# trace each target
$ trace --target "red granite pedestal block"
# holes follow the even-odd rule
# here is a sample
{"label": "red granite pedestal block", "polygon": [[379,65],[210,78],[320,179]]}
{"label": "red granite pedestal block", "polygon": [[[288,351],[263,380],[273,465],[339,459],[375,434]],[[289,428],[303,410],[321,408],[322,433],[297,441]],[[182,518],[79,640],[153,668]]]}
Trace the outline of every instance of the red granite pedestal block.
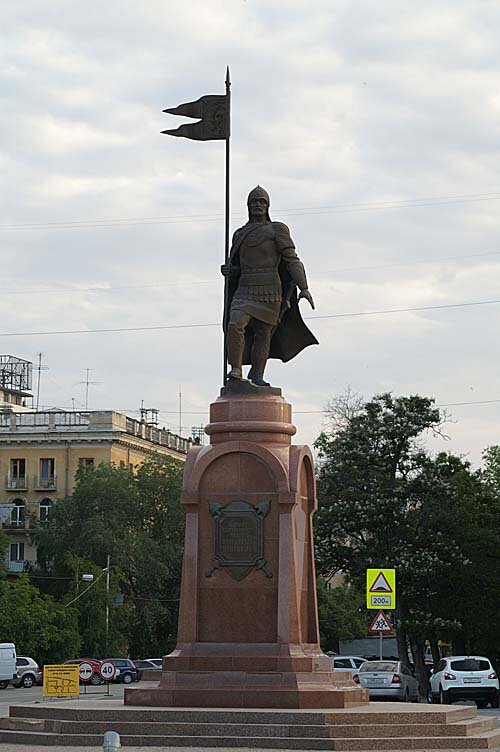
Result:
{"label": "red granite pedestal block", "polygon": [[[186,514],[186,527],[177,649],[163,659],[162,677],[157,688],[126,688],[124,704],[147,706],[253,708],[340,708],[367,704],[369,693],[353,683],[350,674],[332,674],[331,659],[320,650],[313,551],[312,515],[316,507],[313,461],[309,447],[290,444],[296,430],[291,421],[291,407],[276,388],[253,394],[226,394],[211,405],[210,422],[206,428],[211,444],[190,449],[185,467],[182,501]],[[225,555],[245,553],[246,538],[250,524],[252,547],[262,534],[262,550],[255,566],[231,568],[220,554],[216,531],[218,514],[234,502],[246,502],[238,507],[261,511],[232,518],[220,534]]]}

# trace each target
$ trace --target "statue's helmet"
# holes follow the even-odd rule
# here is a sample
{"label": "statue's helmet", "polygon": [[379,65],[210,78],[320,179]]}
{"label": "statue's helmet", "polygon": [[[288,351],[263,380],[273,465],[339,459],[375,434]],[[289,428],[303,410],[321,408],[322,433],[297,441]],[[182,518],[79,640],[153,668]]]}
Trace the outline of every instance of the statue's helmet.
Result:
{"label": "statue's helmet", "polygon": [[258,199],[264,199],[267,203],[267,218],[270,222],[269,210],[270,202],[270,198],[268,192],[264,188],[258,185],[253,189],[251,190],[248,196],[247,201],[247,205],[249,208],[251,200]]}

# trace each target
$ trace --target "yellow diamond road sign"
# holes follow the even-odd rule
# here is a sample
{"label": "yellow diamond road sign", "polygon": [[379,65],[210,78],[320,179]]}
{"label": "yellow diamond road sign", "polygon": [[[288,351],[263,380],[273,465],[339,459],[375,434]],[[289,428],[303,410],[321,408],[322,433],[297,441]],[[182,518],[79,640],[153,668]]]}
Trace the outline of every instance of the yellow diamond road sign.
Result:
{"label": "yellow diamond road sign", "polygon": [[395,569],[367,569],[366,589],[367,609],[384,609],[391,610],[395,609],[396,603],[396,580]]}

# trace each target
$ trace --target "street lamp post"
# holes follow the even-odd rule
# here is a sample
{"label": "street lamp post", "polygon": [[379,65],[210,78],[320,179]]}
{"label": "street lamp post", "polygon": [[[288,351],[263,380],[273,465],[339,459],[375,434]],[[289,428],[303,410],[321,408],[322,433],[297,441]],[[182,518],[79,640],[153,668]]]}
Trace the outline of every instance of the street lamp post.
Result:
{"label": "street lamp post", "polygon": [[107,656],[108,651],[109,633],[109,604],[110,582],[110,556],[108,553],[107,558],[107,563],[106,567],[102,569],[102,573],[95,580],[93,574],[82,574],[81,578],[83,582],[91,583],[86,588],[68,603],[64,605],[70,606],[87,592],[95,583],[99,581],[104,574],[106,574],[106,596],[105,619],[105,651]]}
{"label": "street lamp post", "polygon": [[105,651],[107,657],[108,651],[109,624],[109,602],[110,580],[110,557],[109,553],[107,557],[106,576],[106,604],[105,627]]}

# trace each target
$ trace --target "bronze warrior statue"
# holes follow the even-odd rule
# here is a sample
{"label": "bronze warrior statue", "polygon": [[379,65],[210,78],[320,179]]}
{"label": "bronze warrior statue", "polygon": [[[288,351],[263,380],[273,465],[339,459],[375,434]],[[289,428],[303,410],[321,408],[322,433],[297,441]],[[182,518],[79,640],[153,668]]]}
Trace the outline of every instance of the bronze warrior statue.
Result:
{"label": "bronze warrior statue", "polygon": [[[308,345],[319,344],[300,316],[298,301],[304,297],[314,310],[313,299],[308,289],[304,266],[297,255],[288,227],[284,223],[271,221],[269,214],[270,199],[268,193],[258,185],[250,192],[247,202],[250,221],[234,233],[228,264],[222,266],[221,272],[228,277],[227,355],[231,369],[228,375],[230,379],[242,380],[242,365],[251,364],[248,379],[257,386],[270,386],[264,379],[264,372],[268,358],[278,358],[285,362],[290,360]],[[297,286],[301,292],[297,298]]]}

